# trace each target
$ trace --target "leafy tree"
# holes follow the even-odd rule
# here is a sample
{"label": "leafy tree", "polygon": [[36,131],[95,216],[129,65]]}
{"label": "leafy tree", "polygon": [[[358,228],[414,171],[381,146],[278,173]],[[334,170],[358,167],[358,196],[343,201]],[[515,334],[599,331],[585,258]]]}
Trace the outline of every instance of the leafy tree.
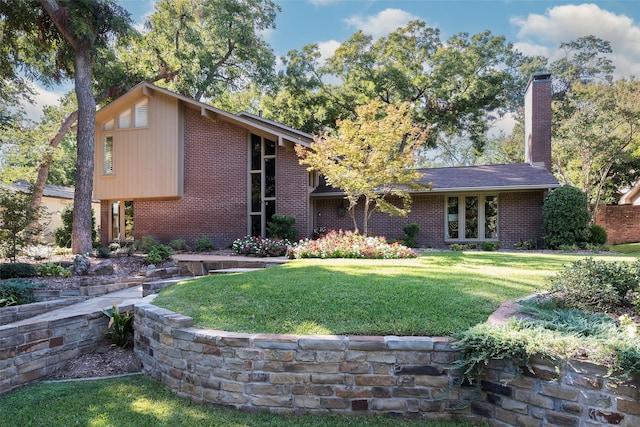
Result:
{"label": "leafy tree", "polygon": [[91,201],[93,177],[93,147],[95,112],[96,105],[92,90],[93,76],[93,65],[100,49],[112,46],[115,39],[129,31],[131,21],[128,13],[113,0],[80,1],[64,0],[40,0],[36,1],[0,0],[0,16],[3,27],[3,42],[12,48],[0,50],[0,61],[4,72],[11,76],[18,75],[22,70],[46,83],[73,77],[78,106],[77,127],[77,176],[74,203],[75,208],[73,234],[73,249],[77,254],[91,251]]}
{"label": "leafy tree", "polygon": [[155,10],[146,24],[147,31],[132,48],[122,52],[124,61],[134,68],[138,67],[143,75],[150,76],[154,80],[172,90],[198,100],[205,97],[214,101],[221,95],[241,90],[253,84],[260,86],[271,82],[274,75],[275,57],[269,45],[264,41],[262,33],[275,27],[275,18],[280,9],[272,0],[163,0],[155,4]]}
{"label": "leafy tree", "polygon": [[476,151],[482,151],[485,141],[484,135],[493,117],[488,111],[513,108],[512,102],[516,97],[511,94],[516,81],[521,81],[517,70],[526,59],[515,53],[511,45],[502,37],[494,36],[488,31],[471,36],[465,33],[457,34],[442,42],[438,29],[428,27],[423,21],[415,21],[375,41],[372,36],[357,32],[344,42],[326,62],[322,62],[318,45],[309,45],[298,51],[291,51],[283,60],[286,69],[279,74],[277,92],[264,99],[263,106],[266,116],[309,132],[318,132],[335,128],[338,119],[354,119],[357,107],[376,99],[387,104],[411,103],[415,123],[432,124],[432,130],[427,141],[433,147],[443,138],[464,137],[471,140]]}
{"label": "leafy tree", "polygon": [[0,190],[0,218],[1,222],[0,227],[1,244],[5,255],[14,263],[21,249],[31,244],[39,233],[39,228],[30,226],[34,223],[41,217],[42,211],[39,209],[34,209],[31,203],[31,198],[29,194],[7,190]]}
{"label": "leafy tree", "polygon": [[[349,203],[349,212],[354,224],[354,229],[358,231],[355,208],[359,202],[363,202],[362,232],[368,234],[368,222],[372,214],[378,210],[393,215],[405,216],[410,208],[411,199],[408,190],[417,188],[420,175],[414,166],[416,152],[426,139],[427,131],[413,122],[411,115],[411,106],[407,103],[397,105],[384,103],[375,99],[364,106],[357,107],[355,119],[340,120],[335,134],[324,133],[314,139],[314,143],[311,149],[295,146],[301,164],[307,165],[309,170],[316,170],[323,174],[328,184],[341,189],[346,193],[345,198]],[[397,197],[403,204],[401,208],[388,201],[390,196]]]}
{"label": "leafy tree", "polygon": [[[553,150],[557,172],[563,182],[571,184],[583,190],[588,196],[595,213],[608,183],[616,172],[616,165],[622,161],[633,162],[634,158],[640,157],[640,81],[633,79],[629,80],[618,80],[610,84],[592,82],[587,84],[575,83],[565,95],[565,99],[561,105],[556,104],[554,110],[554,143]],[[638,171],[634,172],[636,179]]]}
{"label": "leafy tree", "polygon": [[564,245],[580,245],[589,241],[590,235],[590,225],[591,215],[589,208],[586,194],[578,188],[569,185],[565,185],[554,190],[548,195],[543,204],[543,234],[547,245],[551,248],[558,248]]}

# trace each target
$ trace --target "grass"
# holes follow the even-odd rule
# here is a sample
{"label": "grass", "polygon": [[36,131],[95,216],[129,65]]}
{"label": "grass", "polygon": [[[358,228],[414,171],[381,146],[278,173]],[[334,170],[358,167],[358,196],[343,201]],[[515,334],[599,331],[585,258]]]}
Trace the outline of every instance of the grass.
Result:
{"label": "grass", "polygon": [[295,416],[264,413],[248,413],[199,405],[178,397],[161,385],[143,376],[133,376],[124,378],[62,383],[42,383],[22,388],[0,397],[0,425],[11,426],[70,426],[74,425],[100,427],[116,426],[121,427],[153,427],[231,426],[235,427],[252,426],[297,426],[312,427],[355,426],[387,427],[396,426],[467,427],[473,424],[460,421],[435,421],[413,422],[396,418],[380,417],[363,418],[359,417],[323,416]]}
{"label": "grass", "polygon": [[[461,332],[485,320],[505,300],[515,300],[547,288],[546,278],[584,255],[571,254],[476,252],[434,252],[415,259],[397,260],[296,260],[284,266],[248,273],[210,276],[176,285],[163,291],[153,304],[194,318],[195,327],[252,333],[380,335],[417,335],[440,336]],[[614,260],[622,257],[602,256]]]}
{"label": "grass", "polygon": [[623,254],[634,255],[636,256],[640,255],[640,243],[629,243],[625,244],[613,245],[611,248],[613,251],[623,253]]}

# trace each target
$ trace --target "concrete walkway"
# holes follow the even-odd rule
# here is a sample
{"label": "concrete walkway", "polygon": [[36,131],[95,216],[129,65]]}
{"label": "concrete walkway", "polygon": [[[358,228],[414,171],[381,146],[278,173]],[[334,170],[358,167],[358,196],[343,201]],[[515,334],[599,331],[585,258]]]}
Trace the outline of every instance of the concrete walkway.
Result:
{"label": "concrete walkway", "polygon": [[82,315],[93,313],[106,309],[112,308],[114,304],[120,307],[130,305],[134,305],[141,302],[149,303],[156,297],[156,293],[145,297],[142,296],[142,285],[98,296],[79,303],[70,305],[22,320],[9,324],[12,326],[20,326],[43,321],[52,321]]}

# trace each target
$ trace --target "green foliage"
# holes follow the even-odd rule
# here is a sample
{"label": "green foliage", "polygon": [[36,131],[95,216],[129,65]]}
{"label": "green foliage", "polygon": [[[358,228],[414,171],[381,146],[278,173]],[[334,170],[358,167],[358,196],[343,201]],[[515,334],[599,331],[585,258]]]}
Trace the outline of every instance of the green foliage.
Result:
{"label": "green foliage", "polygon": [[588,311],[599,311],[610,312],[623,305],[628,292],[637,290],[640,282],[640,261],[628,262],[609,262],[587,258],[572,263],[552,278],[550,282],[550,291],[553,297],[559,301],[565,307]]}
{"label": "green foliage", "polygon": [[387,243],[385,237],[369,237],[350,231],[338,231],[332,230],[321,239],[300,241],[297,245],[291,246],[287,252],[287,256],[292,259],[309,258],[353,258],[386,259],[413,258],[417,256],[415,252],[409,248],[398,243]]}
{"label": "green foliage", "polygon": [[244,238],[236,239],[232,244],[232,249],[238,254],[264,257],[277,256],[284,256],[291,244],[288,240],[275,238],[265,238],[249,236],[245,236]]}
{"label": "green foliage", "polygon": [[159,240],[152,236],[144,236],[140,239],[135,241],[134,246],[136,251],[144,253],[149,253],[152,248],[161,244]]}
{"label": "green foliage", "polygon": [[597,245],[605,245],[607,241],[607,233],[605,229],[601,226],[596,224],[592,224],[590,228],[590,235],[591,233],[590,243]]}
{"label": "green foliage", "polygon": [[159,264],[165,261],[170,259],[173,254],[173,250],[168,246],[160,244],[157,244],[149,249],[147,256],[144,259],[144,263],[149,264]]}
{"label": "green foliage", "polygon": [[0,279],[19,278],[25,278],[38,276],[35,268],[32,264],[26,263],[2,263],[0,266]]}
{"label": "green foliage", "polygon": [[500,245],[498,242],[487,241],[483,241],[481,245],[481,249],[484,251],[493,251],[497,249],[499,249]]}
{"label": "green foliage", "polygon": [[403,240],[405,246],[412,248],[417,247],[417,243],[419,235],[420,229],[420,224],[416,223],[411,223],[403,226],[403,230],[405,234],[405,238]]}
{"label": "green foliage", "polygon": [[168,246],[172,248],[174,250],[188,250],[188,246],[185,239],[174,239],[168,243]]}
{"label": "green foliage", "polygon": [[538,249],[538,240],[536,239],[530,239],[524,240],[520,239],[517,245],[517,249],[524,250],[533,250]]}
{"label": "green foliage", "polygon": [[283,239],[291,241],[298,241],[299,231],[294,226],[297,219],[293,216],[274,214],[272,217],[271,221],[267,222],[267,228],[268,236],[277,239]]}
{"label": "green foliage", "polygon": [[[411,201],[409,190],[423,189],[429,186],[420,184],[419,179],[421,175],[415,167],[416,154],[427,138],[427,130],[413,122],[412,110],[409,103],[395,104],[385,104],[377,98],[365,105],[356,107],[355,119],[338,120],[336,133],[326,133],[316,136],[312,150],[296,144],[295,149],[300,163],[322,174],[329,185],[343,190],[348,204],[348,210],[356,231],[360,229],[358,222],[360,222],[362,234],[368,235],[368,222],[375,211],[379,211],[395,216],[406,216],[410,209]],[[357,222],[355,215],[358,203],[362,204],[362,220]],[[388,201],[393,196],[394,204]]]}
{"label": "green foliage", "polygon": [[[53,230],[53,234],[56,245],[60,247],[71,248],[71,244],[73,217],[73,204],[67,204],[60,213],[62,225]],[[95,212],[91,210],[92,217],[91,222],[92,226],[91,237],[93,244],[97,246],[98,240],[98,235],[96,227]]]}
{"label": "green foliage", "polygon": [[107,247],[102,246],[98,246],[96,249],[96,256],[99,258],[109,258],[111,255],[111,249]]}
{"label": "green foliage", "polygon": [[199,252],[201,251],[205,251],[214,249],[214,245],[210,238],[206,236],[202,236],[198,238],[197,238],[194,245],[194,249]]}
{"label": "green foliage", "polygon": [[545,200],[543,206],[543,232],[546,243],[550,248],[558,248],[562,245],[580,245],[589,241],[590,235],[590,225],[591,214],[589,210],[586,194],[581,190],[567,184],[552,191]]}
{"label": "green foliage", "polygon": [[34,260],[38,261],[50,258],[54,252],[54,248],[50,246],[44,245],[32,245],[24,248],[24,253],[30,258]]}
{"label": "green foliage", "polygon": [[462,251],[468,248],[467,247],[467,246],[462,244],[454,243],[449,245],[449,249],[452,251]]}
{"label": "green foliage", "polygon": [[44,264],[39,265],[36,269],[38,275],[44,277],[71,277],[71,271],[63,267],[60,263],[54,262],[49,262]]}
{"label": "green foliage", "polygon": [[134,317],[134,313],[125,312],[121,313],[116,305],[113,305],[112,310],[103,310],[104,314],[109,317],[109,321],[107,334],[116,345],[123,348],[127,346],[130,336],[133,331]]}
{"label": "green foliage", "polygon": [[38,227],[31,226],[40,218],[42,210],[32,207],[31,195],[27,193],[17,192],[4,189],[0,191],[0,245],[5,255],[14,263],[21,250],[32,244],[35,238],[39,233]]}
{"label": "green foliage", "polygon": [[28,304],[34,302],[34,290],[40,288],[45,285],[35,283],[29,280],[19,279],[9,279],[7,280],[0,281],[0,299],[6,299],[8,304]]}

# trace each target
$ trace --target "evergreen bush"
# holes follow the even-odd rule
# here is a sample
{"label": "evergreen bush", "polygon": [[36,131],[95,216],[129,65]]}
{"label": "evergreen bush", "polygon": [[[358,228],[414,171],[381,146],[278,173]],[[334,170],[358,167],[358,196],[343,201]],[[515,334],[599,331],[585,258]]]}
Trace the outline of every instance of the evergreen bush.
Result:
{"label": "evergreen bush", "polygon": [[[67,204],[60,213],[61,217],[62,225],[53,230],[53,234],[54,240],[57,246],[65,248],[71,248],[72,225],[73,221],[73,204]],[[97,248],[98,242],[98,235],[96,227],[95,213],[92,209],[92,238],[93,246]]]}
{"label": "evergreen bush", "polygon": [[587,195],[581,190],[568,184],[552,191],[545,200],[543,206],[543,232],[547,247],[555,249],[564,246],[576,245],[581,246],[588,242],[590,238],[590,224],[591,214],[588,207],[588,202]]}
{"label": "evergreen bush", "polygon": [[269,236],[275,239],[280,239],[292,241],[298,240],[299,232],[294,226],[297,219],[293,216],[274,214],[271,219],[267,224],[267,231]]}
{"label": "evergreen bush", "polygon": [[420,230],[420,224],[416,223],[412,223],[404,225],[403,230],[405,234],[405,238],[403,240],[404,245],[412,248],[417,247],[417,243]]}
{"label": "evergreen bush", "polygon": [[597,245],[605,245],[607,241],[607,232],[603,227],[596,224],[592,224],[590,228],[591,236],[590,243]]}

